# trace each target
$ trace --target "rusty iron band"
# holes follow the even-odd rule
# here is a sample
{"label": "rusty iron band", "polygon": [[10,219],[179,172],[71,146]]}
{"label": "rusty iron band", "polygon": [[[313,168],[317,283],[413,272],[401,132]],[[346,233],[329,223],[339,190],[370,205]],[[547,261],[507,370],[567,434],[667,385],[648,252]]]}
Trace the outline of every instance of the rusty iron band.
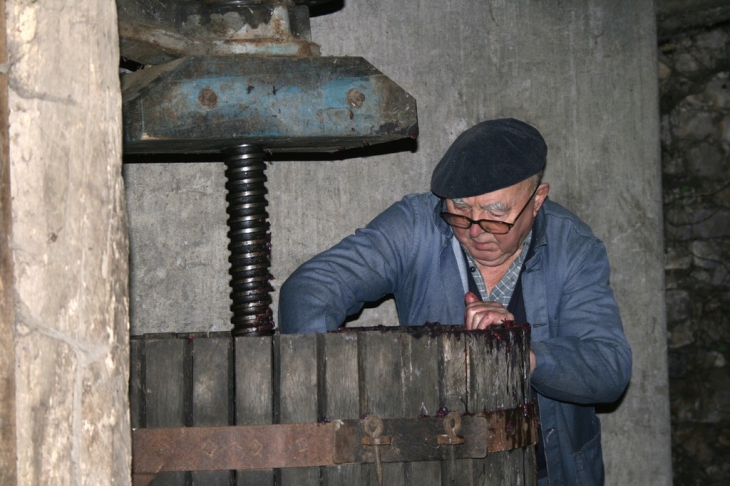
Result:
{"label": "rusty iron band", "polygon": [[[369,445],[360,420],[337,420],[327,423],[303,423],[210,427],[155,428],[135,429],[132,434],[133,448],[133,473],[136,477],[136,484],[146,484],[145,478],[152,478],[160,471],[243,470],[335,465],[350,463],[369,463],[375,461],[374,447]],[[521,448],[537,442],[537,418],[535,408],[532,404],[525,407],[474,415],[462,415],[458,435],[461,440],[443,442],[444,418],[383,419],[383,436],[390,436],[392,446],[380,446],[381,462],[406,462],[449,459],[451,453],[457,458],[481,458],[491,453]]]}

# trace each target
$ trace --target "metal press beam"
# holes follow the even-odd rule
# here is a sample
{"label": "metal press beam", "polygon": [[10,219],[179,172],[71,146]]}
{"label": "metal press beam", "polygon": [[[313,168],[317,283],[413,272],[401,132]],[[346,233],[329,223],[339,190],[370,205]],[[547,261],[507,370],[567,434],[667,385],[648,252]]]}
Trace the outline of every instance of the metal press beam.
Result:
{"label": "metal press beam", "polygon": [[163,153],[218,152],[223,147],[242,144],[259,144],[269,151],[307,151],[328,152],[407,138],[416,138],[418,133],[416,100],[361,57],[307,57],[233,56],[187,57],[125,75],[122,79],[124,124],[124,148],[126,153]]}
{"label": "metal press beam", "polygon": [[121,55],[145,68],[122,75],[124,154],[183,153],[222,153],[226,164],[231,287],[233,335],[269,334],[274,328],[270,307],[270,241],[265,182],[265,154],[276,152],[331,152],[418,137],[416,100],[361,57],[319,57],[319,46],[311,41],[308,6],[323,4],[330,0],[182,0],[166,2],[155,0],[117,0]]}

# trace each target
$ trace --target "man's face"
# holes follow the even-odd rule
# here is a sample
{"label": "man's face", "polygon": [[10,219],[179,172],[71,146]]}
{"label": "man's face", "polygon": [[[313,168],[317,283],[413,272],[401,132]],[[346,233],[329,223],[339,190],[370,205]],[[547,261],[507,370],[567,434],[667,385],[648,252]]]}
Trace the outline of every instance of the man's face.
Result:
{"label": "man's face", "polygon": [[[534,188],[534,182],[528,179],[517,184],[500,190],[473,197],[452,200],[446,199],[446,211],[468,217],[473,220],[486,219],[515,224],[507,234],[497,235],[485,232],[478,224],[473,224],[467,229],[452,227],[455,237],[481,267],[496,267],[511,263],[517,256],[527,235],[532,227],[536,215],[549,192],[549,184],[541,184],[534,196],[530,198]],[[523,213],[519,214],[524,207]]]}

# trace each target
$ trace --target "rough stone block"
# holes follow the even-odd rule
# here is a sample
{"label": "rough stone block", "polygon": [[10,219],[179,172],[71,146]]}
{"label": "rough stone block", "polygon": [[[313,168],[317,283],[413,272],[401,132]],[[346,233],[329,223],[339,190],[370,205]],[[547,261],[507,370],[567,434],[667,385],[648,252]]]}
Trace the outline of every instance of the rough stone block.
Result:
{"label": "rough stone block", "polygon": [[666,297],[667,319],[668,323],[675,323],[684,321],[690,317],[692,312],[690,296],[688,292],[684,290],[674,290],[666,292]]}
{"label": "rough stone block", "polygon": [[730,108],[730,88],[729,81],[730,73],[726,72],[720,72],[708,82],[702,96],[709,102],[709,107],[716,110],[726,109]]}
{"label": "rough stone block", "polygon": [[713,269],[725,262],[722,256],[723,250],[727,255],[727,249],[722,247],[722,245],[715,241],[700,240],[696,240],[691,243],[690,248],[694,265],[707,269]]}
{"label": "rough stone block", "polygon": [[686,247],[683,246],[679,247],[671,246],[667,248],[665,255],[665,270],[688,269],[692,262],[692,256],[688,251]]}
{"label": "rough stone block", "polygon": [[[688,345],[694,343],[694,336],[692,324],[687,322],[684,322],[679,325],[671,327],[669,331],[669,339],[668,341],[670,349],[680,348]],[[682,374],[676,370],[674,374]]]}
{"label": "rough stone block", "polygon": [[716,238],[730,236],[730,210],[713,208],[699,209],[691,211],[687,211],[680,208],[672,208],[666,211],[666,223],[665,232],[669,238],[678,240],[705,239]]}
{"label": "rough stone block", "polygon": [[726,161],[726,157],[721,151],[720,145],[713,139],[713,143],[701,143],[690,148],[686,153],[684,157],[685,166],[690,176],[706,178],[727,178],[730,174],[730,161]]}
{"label": "rough stone block", "polygon": [[722,58],[725,54],[726,45],[730,42],[730,37],[727,32],[721,29],[714,29],[707,32],[703,32],[697,35],[695,39],[695,47],[702,49],[707,49],[716,52],[715,58]]}
{"label": "rough stone block", "polygon": [[678,55],[675,61],[675,69],[682,73],[691,73],[698,70],[700,66],[696,58],[691,54],[687,53],[683,53]]}
{"label": "rough stone block", "polygon": [[675,136],[682,139],[691,140],[702,140],[718,136],[718,131],[714,119],[714,114],[687,108],[681,104],[672,114],[672,123]]}

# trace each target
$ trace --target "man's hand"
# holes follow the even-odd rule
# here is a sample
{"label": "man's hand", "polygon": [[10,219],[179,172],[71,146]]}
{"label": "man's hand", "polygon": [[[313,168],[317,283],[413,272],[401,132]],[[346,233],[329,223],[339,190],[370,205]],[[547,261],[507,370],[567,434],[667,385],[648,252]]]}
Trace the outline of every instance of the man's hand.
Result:
{"label": "man's hand", "polygon": [[[480,329],[484,329],[490,325],[495,324],[499,324],[507,320],[514,320],[514,316],[501,304],[496,302],[482,302],[473,292],[467,292],[465,295],[466,310],[465,315],[465,326],[467,330]],[[530,349],[530,373],[534,372],[536,365],[536,354]]]}
{"label": "man's hand", "polygon": [[505,321],[514,320],[514,316],[500,303],[496,302],[482,302],[473,292],[466,292],[465,297],[466,310],[465,313],[465,328],[468,330],[485,329],[492,324],[499,324]]}

